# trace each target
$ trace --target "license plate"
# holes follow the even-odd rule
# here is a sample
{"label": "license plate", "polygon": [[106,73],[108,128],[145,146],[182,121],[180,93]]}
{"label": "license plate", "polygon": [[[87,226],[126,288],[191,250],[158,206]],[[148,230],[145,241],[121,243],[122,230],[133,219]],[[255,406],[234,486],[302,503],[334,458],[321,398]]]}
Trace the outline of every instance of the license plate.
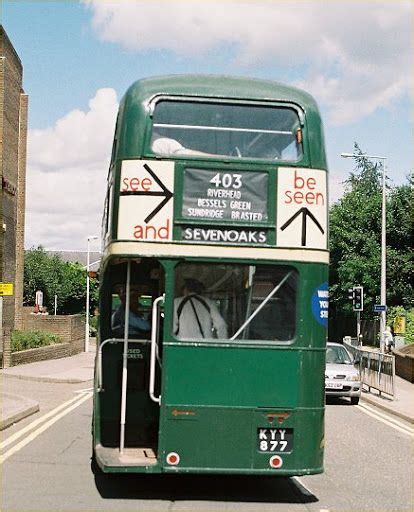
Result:
{"label": "license plate", "polygon": [[328,389],[341,389],[343,388],[343,384],[338,382],[333,382],[329,383],[326,383],[325,386]]}
{"label": "license plate", "polygon": [[258,450],[261,452],[270,452],[283,453],[292,451],[293,447],[293,428],[258,428],[257,432],[258,446]]}

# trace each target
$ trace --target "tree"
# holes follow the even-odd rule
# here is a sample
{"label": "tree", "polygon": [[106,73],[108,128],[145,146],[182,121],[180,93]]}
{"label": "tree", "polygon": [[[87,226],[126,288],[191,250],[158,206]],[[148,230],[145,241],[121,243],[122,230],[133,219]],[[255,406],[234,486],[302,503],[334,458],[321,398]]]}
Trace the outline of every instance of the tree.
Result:
{"label": "tree", "polygon": [[413,177],[409,177],[407,185],[396,187],[391,190],[387,206],[387,279],[389,294],[389,305],[394,306],[402,305],[407,309],[414,307],[412,286],[413,264],[412,248],[413,222],[413,188],[414,182]]}
{"label": "tree", "polygon": [[[24,277],[24,303],[27,305],[34,305],[36,291],[40,289],[43,293],[43,304],[47,307],[50,312],[54,310],[54,305],[55,295],[57,295],[57,312],[60,314],[73,314],[85,311],[86,293],[86,271],[84,267],[78,263],[68,262],[64,262],[56,255],[50,256],[42,247],[38,247],[25,251]],[[97,304],[97,295],[98,283],[96,279],[91,279],[90,284],[91,284],[90,305],[92,311]]]}
{"label": "tree", "polygon": [[[348,313],[352,312],[352,304],[348,297],[348,289],[356,285],[363,285],[365,300],[364,317],[372,316],[374,303],[379,303],[380,289],[381,227],[382,197],[382,169],[380,164],[374,163],[364,156],[356,142],[354,148],[356,168],[346,182],[346,193],[330,208],[330,244],[331,252],[330,283],[332,311]],[[411,222],[410,213],[411,189],[409,184],[391,189],[387,203],[387,305],[402,305],[407,308],[413,306],[413,295],[409,277],[413,269],[413,264],[410,248]]]}

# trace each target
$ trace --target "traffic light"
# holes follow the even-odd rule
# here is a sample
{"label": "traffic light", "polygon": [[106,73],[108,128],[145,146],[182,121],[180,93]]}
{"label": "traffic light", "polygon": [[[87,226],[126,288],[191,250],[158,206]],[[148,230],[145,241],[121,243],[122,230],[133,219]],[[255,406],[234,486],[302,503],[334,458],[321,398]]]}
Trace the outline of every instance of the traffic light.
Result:
{"label": "traffic light", "polygon": [[357,286],[352,288],[352,296],[353,310],[356,311],[363,311],[363,287],[361,286]]}

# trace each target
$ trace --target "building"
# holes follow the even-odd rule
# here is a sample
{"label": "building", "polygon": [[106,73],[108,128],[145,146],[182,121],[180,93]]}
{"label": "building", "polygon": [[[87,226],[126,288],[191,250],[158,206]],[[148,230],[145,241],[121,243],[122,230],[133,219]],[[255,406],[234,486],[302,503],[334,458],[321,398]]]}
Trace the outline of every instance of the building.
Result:
{"label": "building", "polygon": [[26,160],[27,136],[28,97],[24,92],[22,85],[23,69],[22,64],[3,27],[0,26],[0,169],[2,186],[0,197],[0,283],[13,283],[14,287],[14,296],[5,296],[0,299],[0,316],[2,316],[0,328],[0,349],[4,354],[3,366],[8,366],[10,331],[21,324],[21,310],[23,299],[24,238],[25,206]]}

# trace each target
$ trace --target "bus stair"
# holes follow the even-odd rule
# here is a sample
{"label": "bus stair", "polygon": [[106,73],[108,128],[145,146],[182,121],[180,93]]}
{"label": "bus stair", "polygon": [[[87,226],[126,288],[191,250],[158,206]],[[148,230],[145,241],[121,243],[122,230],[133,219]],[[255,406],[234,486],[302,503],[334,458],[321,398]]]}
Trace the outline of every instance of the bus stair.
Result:
{"label": "bus stair", "polygon": [[118,467],[131,466],[151,466],[157,464],[157,459],[155,451],[152,447],[124,448],[121,454],[119,447],[105,447],[99,444],[95,448],[96,457],[106,466]]}

